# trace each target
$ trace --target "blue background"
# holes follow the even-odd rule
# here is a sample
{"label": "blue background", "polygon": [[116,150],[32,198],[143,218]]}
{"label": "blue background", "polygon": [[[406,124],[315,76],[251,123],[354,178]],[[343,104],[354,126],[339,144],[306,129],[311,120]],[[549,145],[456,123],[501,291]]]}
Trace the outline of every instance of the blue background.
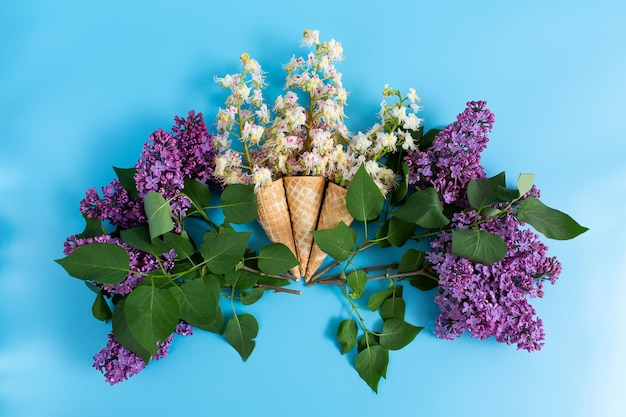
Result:
{"label": "blue background", "polygon": [[[625,125],[626,69],[626,9],[624,1],[370,1],[261,2],[158,1],[1,1],[0,10],[0,416],[19,417],[215,415],[304,416],[337,415],[626,416],[626,341],[625,336],[626,246],[623,216],[626,205]],[[302,288],[303,295],[269,294],[249,309],[261,322],[256,350],[246,364],[219,336],[200,332],[189,338],[176,338],[169,355],[126,382],[111,388],[92,366],[92,355],[104,346],[109,327],[90,317],[92,296],[83,283],[66,275],[52,260],[61,257],[64,238],[83,229],[78,204],[87,188],[107,184],[114,176],[111,166],[133,166],[148,135],[159,127],[170,128],[173,117],[194,108],[211,121],[225,96],[212,77],[239,70],[238,55],[247,51],[267,69],[271,98],[283,84],[282,63],[304,50],[297,48],[303,28],[320,29],[322,38],[342,41],[347,59],[340,68],[349,93],[349,127],[354,131],[367,128],[374,121],[384,84],[406,91],[412,85],[422,96],[427,127],[441,127],[453,120],[468,100],[486,99],[497,120],[483,162],[490,175],[506,170],[512,180],[521,172],[534,172],[545,203],[565,211],[592,230],[571,242],[546,242],[565,265],[560,281],[534,303],[547,332],[545,349],[531,354],[494,342],[463,338],[450,342],[437,339],[432,333],[437,308],[432,303],[433,294],[407,289],[406,297],[412,301],[407,320],[427,327],[409,347],[391,354],[388,376],[375,396],[352,368],[353,357],[340,356],[333,334],[346,309],[339,292],[329,288]]]}

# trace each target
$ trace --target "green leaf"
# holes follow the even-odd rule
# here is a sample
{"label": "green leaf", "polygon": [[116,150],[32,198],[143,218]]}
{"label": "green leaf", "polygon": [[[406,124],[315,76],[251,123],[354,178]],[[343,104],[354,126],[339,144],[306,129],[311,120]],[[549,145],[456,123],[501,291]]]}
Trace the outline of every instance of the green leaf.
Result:
{"label": "green leaf", "polygon": [[[409,248],[402,255],[398,268],[398,273],[404,273],[422,270],[424,266],[425,254],[423,251]],[[436,278],[433,276],[427,275],[429,276],[423,275],[427,272],[422,271],[422,273],[417,273],[414,275],[409,277],[410,284],[415,287],[423,291],[427,291],[437,287],[438,283]]]}
{"label": "green leaf", "polygon": [[255,342],[253,339],[258,335],[258,324],[254,316],[247,314],[235,315],[226,325],[224,335],[226,339],[237,351],[245,362],[252,352],[255,346]]}
{"label": "green leaf", "polygon": [[452,255],[466,258],[472,261],[486,265],[490,265],[504,258],[507,252],[507,245],[500,236],[484,231],[476,229],[455,229],[452,233]]}
{"label": "green leaf", "polygon": [[154,287],[150,285],[140,285],[133,290],[127,297],[124,307],[126,320],[129,328],[134,336],[143,347],[150,352],[152,356],[156,356],[158,348],[157,343],[165,340],[175,329],[179,321],[180,313],[180,306],[177,299],[169,289]]}
{"label": "green leaf", "polygon": [[250,305],[256,303],[264,294],[266,290],[263,288],[254,288],[248,291],[241,291],[240,294],[241,301],[243,305]]}
{"label": "green leaf", "polygon": [[410,343],[423,328],[411,325],[403,320],[396,318],[390,318],[384,321],[383,330],[379,340],[380,345],[390,350],[398,350],[404,347]]}
{"label": "green leaf", "polygon": [[407,162],[402,162],[401,168],[402,172],[402,176],[397,188],[393,190],[391,201],[392,205],[399,205],[403,203],[408,193],[409,187],[408,180],[409,168]]}
{"label": "green leaf", "polygon": [[370,311],[374,311],[380,308],[383,302],[388,298],[394,293],[394,289],[387,289],[374,293],[370,297],[368,303],[368,307]]}
{"label": "green leaf", "polygon": [[203,183],[189,178],[185,178],[184,183],[184,187],[182,193],[186,195],[195,205],[201,209],[205,208],[209,205],[211,198],[211,193],[209,187]]}
{"label": "green leaf", "polygon": [[263,272],[270,275],[279,275],[288,271],[299,263],[295,256],[288,247],[281,243],[273,243],[262,247],[259,251],[258,262],[259,269]]}
{"label": "green leaf", "polygon": [[358,339],[357,344],[357,349],[359,353],[368,348],[369,346],[378,345],[378,336],[374,333],[369,331],[365,333]]}
{"label": "green leaf", "polygon": [[433,142],[436,137],[441,131],[441,129],[431,129],[425,133],[422,137],[418,143],[418,147],[421,151],[425,151],[429,149],[432,145]]}
{"label": "green leaf", "polygon": [[390,244],[396,247],[401,247],[405,245],[408,240],[412,237],[416,228],[415,223],[410,223],[400,219],[396,217],[392,217],[389,221],[389,229],[387,239]]}
{"label": "green leaf", "polygon": [[390,319],[395,319],[404,320],[405,312],[406,308],[406,304],[401,297],[395,296],[387,299],[383,302],[381,306],[380,311],[381,318],[385,320]]}
{"label": "green leaf", "polygon": [[352,290],[352,296],[356,299],[360,297],[363,293],[365,289],[368,279],[367,275],[363,270],[355,271],[348,275],[347,280],[348,285]]}
{"label": "green leaf", "polygon": [[223,274],[233,269],[244,255],[251,232],[227,232],[223,231],[218,234],[207,234],[200,248],[201,255],[206,262],[209,270],[216,274]]}
{"label": "green leaf", "polygon": [[386,373],[389,358],[388,357],[388,350],[380,345],[371,345],[359,353],[356,358],[355,367],[360,376],[370,387],[375,392],[377,392],[378,384],[380,380]]}
{"label": "green leaf", "polygon": [[539,232],[548,238],[559,240],[566,240],[571,239],[590,229],[580,225],[570,216],[560,211],[550,208],[534,197],[530,196],[523,200],[520,204],[518,210],[518,219],[529,224]]}
{"label": "green leaf", "polygon": [[357,343],[357,332],[358,330],[356,322],[352,320],[343,320],[339,324],[337,332],[337,339],[340,345],[341,353],[344,354],[352,350]]}
{"label": "green leaf", "polygon": [[497,193],[499,187],[505,187],[506,183],[505,177],[505,173],[501,172],[495,176],[488,178],[473,179],[468,182],[467,189],[467,195],[470,205],[475,209],[480,210],[484,207],[500,203],[501,201]]}
{"label": "green leaf", "polygon": [[221,204],[226,220],[231,223],[240,224],[248,223],[257,217],[257,201],[253,186],[238,184],[232,184],[225,188],[221,196]]}
{"label": "green leaf", "polygon": [[144,196],[144,207],[148,221],[151,240],[170,231],[174,228],[174,223],[172,219],[172,208],[168,201],[160,194],[156,192],[150,192]]}
{"label": "green leaf", "polygon": [[425,255],[423,251],[412,248],[408,248],[403,254],[400,261],[398,268],[398,273],[403,273],[420,270],[423,266],[425,258]]}
{"label": "green leaf", "polygon": [[83,214],[83,217],[86,223],[85,228],[82,233],[80,233],[77,237],[81,239],[90,238],[107,234],[108,233],[103,223],[100,219],[96,218],[90,218]]}
{"label": "green leaf", "polygon": [[190,259],[193,254],[195,254],[195,249],[193,245],[190,240],[186,237],[176,233],[168,232],[163,237],[163,243],[164,247],[162,253],[170,250],[168,249],[174,249],[177,255],[176,260]]}
{"label": "green leaf", "polygon": [[518,178],[517,182],[517,186],[518,190],[520,196],[522,196],[531,190],[534,181],[535,175],[531,173],[521,173]]}
{"label": "green leaf", "polygon": [[443,214],[443,206],[440,201],[437,192],[432,186],[423,190],[418,191],[410,196],[404,206],[400,207],[397,211],[393,212],[393,216],[403,221],[415,224],[425,228],[437,228],[442,227],[449,223],[449,219]]}
{"label": "green leaf", "polygon": [[210,326],[215,323],[217,312],[218,303],[217,296],[212,288],[204,284],[203,280],[197,279],[182,284],[176,294],[180,305],[180,318],[190,324],[200,328],[205,328]]}
{"label": "green leaf", "polygon": [[225,278],[227,283],[233,288],[239,290],[246,290],[252,288],[258,281],[259,275],[253,273],[242,269],[237,270],[231,270],[225,273]]}
{"label": "green leaf", "polygon": [[388,240],[389,229],[390,221],[392,219],[387,219],[378,229],[376,235],[377,245],[382,248],[392,247]]}
{"label": "green leaf", "polygon": [[92,243],[77,248],[67,256],[56,261],[66,270],[68,274],[76,278],[94,281],[103,284],[116,284],[121,282],[126,278],[129,271],[130,259],[126,250],[119,245],[108,243]]}
{"label": "green leaf", "polygon": [[344,223],[342,220],[335,229],[328,229],[312,231],[313,236],[320,249],[336,260],[343,261],[347,259],[355,248],[357,236],[355,231]]}
{"label": "green leaf", "polygon": [[518,189],[510,189],[502,186],[498,186],[497,192],[497,196],[501,203],[502,202],[512,202],[520,198],[520,194]]}
{"label": "green leaf", "polygon": [[349,185],[346,196],[346,201],[347,209],[354,219],[361,221],[365,221],[377,219],[384,204],[384,198],[380,190],[373,180],[367,172],[364,164],[362,164]]}
{"label": "green leaf", "polygon": [[112,318],[112,312],[105,298],[99,291],[92,306],[92,313],[95,318],[101,321],[106,322]]}
{"label": "green leaf", "polygon": [[222,311],[219,305],[216,311],[216,318],[215,323],[209,326],[205,327],[201,329],[207,331],[217,334],[222,334],[224,329],[224,319]]}
{"label": "green leaf", "polygon": [[138,194],[134,177],[137,171],[136,168],[125,168],[113,167],[113,171],[114,170],[122,186],[129,194],[130,198],[137,198]]}
{"label": "green leaf", "polygon": [[113,312],[112,321],[112,331],[115,338],[120,344],[128,349],[143,360],[147,364],[151,357],[151,353],[141,345],[141,344],[129,329],[124,310],[125,300],[122,300],[117,303]]}
{"label": "green leaf", "polygon": [[131,229],[125,229],[121,230],[120,235],[121,239],[127,244],[132,247],[139,250],[150,253],[154,255],[159,255],[157,245],[152,242],[150,235],[148,224],[143,224],[139,226]]}

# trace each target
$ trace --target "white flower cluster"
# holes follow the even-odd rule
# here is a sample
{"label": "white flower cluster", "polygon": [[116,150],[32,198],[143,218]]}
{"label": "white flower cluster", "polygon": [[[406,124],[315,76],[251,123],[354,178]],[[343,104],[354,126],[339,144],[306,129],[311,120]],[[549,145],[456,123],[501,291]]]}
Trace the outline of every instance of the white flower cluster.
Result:
{"label": "white flower cluster", "polygon": [[[270,121],[270,111],[263,98],[262,90],[265,85],[263,72],[259,63],[244,53],[240,56],[243,69],[240,74],[229,74],[221,78],[216,77],[215,81],[224,89],[230,90],[230,94],[225,101],[226,108],[219,109],[216,119],[217,134],[214,138],[214,145],[219,152],[215,160],[216,167],[214,173],[223,183],[228,184],[238,183],[263,185],[271,183],[272,172],[261,166],[259,159],[259,151],[266,134],[266,127]],[[231,135],[237,137],[243,147],[243,151],[238,151],[232,148]]]}
{"label": "white flower cluster", "polygon": [[[421,109],[420,98],[414,89],[410,88],[407,96],[403,97],[399,90],[394,90],[386,85],[383,91],[384,98],[381,103],[381,109],[379,115],[381,122],[373,125],[366,133],[359,132],[351,137],[350,147],[361,155],[365,155],[368,160],[379,160],[388,153],[395,152],[400,148],[406,151],[411,151],[417,148],[412,132],[418,132],[424,120],[416,116]],[[387,97],[397,97],[398,101],[392,104],[387,104]]]}
{"label": "white flower cluster", "polygon": [[[348,185],[362,163],[384,194],[396,185],[396,174],[378,162],[381,158],[400,147],[410,151],[416,148],[411,132],[420,129],[422,120],[417,117],[419,97],[412,88],[406,97],[386,86],[383,92],[384,97],[398,96],[398,103],[388,105],[385,100],[381,104],[380,121],[365,133],[350,134],[344,122],[347,94],[342,82],[342,74],[335,68],[343,59],[343,49],[341,43],[334,40],[320,43],[319,31],[305,30],[301,45],[315,49],[305,57],[293,57],[284,67],[286,71],[285,93],[277,97],[271,110],[263,101],[264,76],[260,64],[245,53],[241,57],[243,72],[215,79],[219,85],[230,91],[225,108],[219,110],[216,122],[218,133],[215,138],[215,145],[219,151],[216,161],[215,175],[225,184],[237,183],[252,184],[259,187],[269,184],[275,178],[287,175],[321,175],[343,186]],[[231,135],[236,137],[243,146],[242,152],[232,149]],[[301,98],[306,104],[300,104]]]}

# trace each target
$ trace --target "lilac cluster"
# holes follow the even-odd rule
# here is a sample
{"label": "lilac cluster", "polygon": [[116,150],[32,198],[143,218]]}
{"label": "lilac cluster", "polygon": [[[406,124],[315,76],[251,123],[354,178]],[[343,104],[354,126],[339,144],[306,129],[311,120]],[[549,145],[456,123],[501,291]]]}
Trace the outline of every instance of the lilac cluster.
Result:
{"label": "lilac cluster", "polygon": [[[518,349],[530,351],[539,350],[543,344],[544,334],[541,320],[527,299],[543,296],[543,282],[548,279],[553,285],[561,272],[561,265],[555,257],[546,257],[547,248],[539,239],[539,235],[525,228],[512,211],[503,216],[489,220],[479,225],[479,229],[501,236],[509,248],[505,258],[491,265],[478,264],[451,254],[451,233],[442,233],[431,244],[432,250],[426,257],[439,277],[439,294],[434,298],[440,309],[435,331],[440,338],[453,339],[468,331],[473,337],[484,339],[494,336],[497,341],[517,345]],[[479,219],[476,211],[457,213],[452,220],[452,228],[465,228]],[[539,192],[534,189],[529,193],[537,197]]]}
{"label": "lilac cluster", "polygon": [[160,129],[151,134],[144,146],[139,160],[136,165],[135,183],[139,197],[133,197],[122,185],[118,179],[113,180],[110,184],[102,188],[102,196],[93,188],[87,190],[86,197],[80,202],[80,211],[90,218],[97,218],[123,228],[133,228],[147,221],[143,206],[143,197],[150,191],[160,192],[166,199],[173,199],[171,203],[175,218],[181,218],[190,206],[190,201],[183,197],[175,197],[183,190],[185,178],[191,178],[208,184],[211,180],[216,152],[201,113],[190,111],[187,118],[175,117],[175,124],[169,133]]}
{"label": "lilac cluster", "polygon": [[109,185],[102,187],[102,196],[100,196],[95,188],[87,189],[86,196],[80,203],[80,211],[90,218],[97,218],[104,221],[108,221],[112,226],[119,226],[123,228],[133,228],[145,222],[146,218],[143,207],[143,203],[140,199],[131,197],[127,190],[123,188],[119,180],[115,179]]}
{"label": "lilac cluster", "polygon": [[189,200],[180,194],[184,187],[184,178],[191,178],[208,182],[213,170],[213,158],[216,153],[212,145],[212,139],[209,135],[201,114],[196,115],[191,110],[187,119],[177,117],[171,133],[160,129],[154,132],[144,146],[140,158],[135,167],[137,171],[134,177],[140,199],[150,192],[159,192],[165,199],[170,200],[174,219],[176,220],[176,231],[181,232],[181,219],[186,213],[191,204]]}
{"label": "lilac cluster", "polygon": [[[111,385],[121,382],[135,375],[145,368],[146,364],[141,358],[119,343],[111,331],[108,336],[108,341],[106,346],[98,353],[93,357],[94,361],[93,367],[101,371],[107,382]],[[162,342],[158,344],[157,356],[150,358],[153,360],[157,360],[167,356],[175,333],[173,333]],[[187,336],[193,334],[193,327],[184,321],[180,321],[174,332],[182,336]]]}
{"label": "lilac cluster", "polygon": [[408,179],[410,184],[422,189],[432,186],[437,190],[443,202],[467,208],[465,189],[468,182],[473,179],[485,177],[485,173],[480,163],[480,154],[486,147],[488,140],[487,134],[491,131],[495,118],[494,114],[486,108],[486,101],[472,101],[467,103],[465,111],[457,116],[457,120],[442,130],[437,136],[428,150],[418,150],[410,152],[405,160],[409,167]]}
{"label": "lilac cluster", "polygon": [[[151,271],[158,269],[160,266],[156,257],[146,252],[132,248],[123,242],[121,239],[112,237],[109,235],[103,235],[90,238],[78,238],[75,236],[71,236],[64,242],[64,254],[68,255],[73,252],[76,248],[92,243],[111,243],[123,247],[127,252],[130,259],[129,272],[125,280],[117,284],[109,285],[103,285],[102,288],[105,294],[110,295],[116,294],[121,295],[127,295],[138,285],[144,280],[144,276]],[[170,270],[174,265],[173,260],[176,256],[173,250],[162,255],[161,264],[166,270]]]}
{"label": "lilac cluster", "polygon": [[193,110],[188,113],[188,119],[175,116],[175,124],[172,128],[172,134],[178,144],[179,150],[182,154],[182,160],[185,162],[181,168],[184,176],[208,184],[211,182],[214,168],[214,158],[217,152],[213,146],[213,137],[209,135],[201,113],[196,114]]}

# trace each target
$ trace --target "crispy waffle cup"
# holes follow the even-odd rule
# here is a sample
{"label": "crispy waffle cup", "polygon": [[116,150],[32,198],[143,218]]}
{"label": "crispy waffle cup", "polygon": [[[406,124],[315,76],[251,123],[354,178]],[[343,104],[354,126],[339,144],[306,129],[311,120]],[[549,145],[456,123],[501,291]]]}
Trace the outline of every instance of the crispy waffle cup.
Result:
{"label": "crispy waffle cup", "polygon": [[[354,219],[347,210],[346,201],[346,197],[347,189],[329,181],[322,205],[316,230],[320,230],[332,228],[336,228],[340,221],[343,221],[346,225],[350,225]],[[306,282],[310,281],[326,258],[326,253],[321,250],[317,244],[313,243],[306,270],[305,277]]]}
{"label": "crispy waffle cup", "polygon": [[322,176],[288,176],[274,181],[268,186],[257,189],[258,221],[270,240],[275,243],[282,243],[292,251],[300,264],[289,271],[298,279],[303,276],[307,282],[311,279],[324,261],[327,255],[315,243],[311,231],[334,228],[342,221],[349,226],[353,220],[346,207],[346,189],[328,181]]}
{"label": "crispy waffle cup", "polygon": [[[289,211],[285,194],[284,183],[282,177],[269,185],[258,189],[256,193],[257,201],[257,217],[258,221],[270,240],[275,243],[281,243],[288,247],[297,258],[297,252],[294,241]],[[299,265],[291,269],[291,272],[298,280],[301,275]]]}
{"label": "crispy waffle cup", "polygon": [[319,176],[292,176],[290,177],[284,177],[284,182],[288,205],[290,213],[292,231],[298,259],[300,263],[300,271],[303,276],[306,272],[314,236],[310,232],[316,229],[326,182],[326,178]]}

